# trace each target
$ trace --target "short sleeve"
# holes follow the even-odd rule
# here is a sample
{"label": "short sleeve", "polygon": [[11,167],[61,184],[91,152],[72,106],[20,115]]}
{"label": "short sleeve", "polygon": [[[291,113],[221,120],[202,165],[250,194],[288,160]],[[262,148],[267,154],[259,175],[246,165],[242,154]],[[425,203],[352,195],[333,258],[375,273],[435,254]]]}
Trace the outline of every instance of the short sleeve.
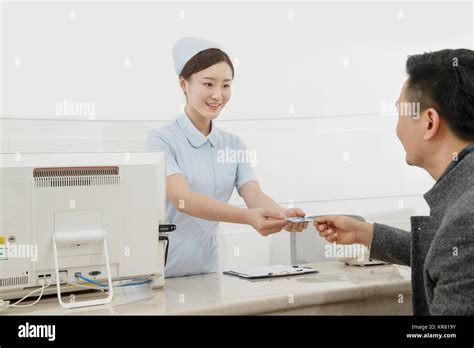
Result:
{"label": "short sleeve", "polygon": [[256,150],[248,150],[246,146],[240,138],[236,136],[237,142],[236,146],[238,150],[243,150],[248,154],[244,157],[249,160],[243,161],[239,161],[237,164],[236,176],[235,181],[235,187],[240,196],[239,189],[246,183],[250,181],[256,181],[257,179],[255,168],[257,161],[256,154]]}
{"label": "short sleeve", "polygon": [[152,151],[161,152],[165,153],[166,167],[166,177],[176,174],[182,174],[182,172],[178,165],[173,151],[168,141],[162,136],[153,131],[151,131],[148,135],[145,142],[145,151]]}

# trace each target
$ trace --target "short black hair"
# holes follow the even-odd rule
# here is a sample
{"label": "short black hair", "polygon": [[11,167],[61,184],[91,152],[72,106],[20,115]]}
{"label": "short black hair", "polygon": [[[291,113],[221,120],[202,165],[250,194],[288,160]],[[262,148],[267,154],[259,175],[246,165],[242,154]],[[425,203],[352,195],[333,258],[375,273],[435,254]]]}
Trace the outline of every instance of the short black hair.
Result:
{"label": "short black hair", "polygon": [[411,102],[420,102],[420,112],[431,107],[437,110],[455,136],[465,141],[474,141],[474,51],[467,49],[444,49],[444,50],[409,56],[406,65],[406,71],[408,75],[407,92],[407,97]]}
{"label": "short black hair", "polygon": [[184,79],[189,80],[190,76],[202,70],[206,69],[211,66],[220,62],[226,62],[230,67],[232,71],[232,78],[234,78],[234,67],[231,60],[227,54],[223,51],[219,49],[215,48],[211,48],[202,51],[193,56],[185,65],[182,70],[180,74]]}

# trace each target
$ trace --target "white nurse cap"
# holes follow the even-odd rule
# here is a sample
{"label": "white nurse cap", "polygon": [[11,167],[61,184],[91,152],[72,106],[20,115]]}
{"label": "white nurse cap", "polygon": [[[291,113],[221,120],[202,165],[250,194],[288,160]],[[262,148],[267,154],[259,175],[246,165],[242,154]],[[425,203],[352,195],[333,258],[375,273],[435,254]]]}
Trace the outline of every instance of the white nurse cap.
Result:
{"label": "white nurse cap", "polygon": [[212,48],[217,48],[222,50],[221,45],[204,39],[188,37],[186,37],[178,40],[174,46],[172,52],[175,70],[178,75],[180,75],[184,67],[189,60],[198,53],[207,49]]}

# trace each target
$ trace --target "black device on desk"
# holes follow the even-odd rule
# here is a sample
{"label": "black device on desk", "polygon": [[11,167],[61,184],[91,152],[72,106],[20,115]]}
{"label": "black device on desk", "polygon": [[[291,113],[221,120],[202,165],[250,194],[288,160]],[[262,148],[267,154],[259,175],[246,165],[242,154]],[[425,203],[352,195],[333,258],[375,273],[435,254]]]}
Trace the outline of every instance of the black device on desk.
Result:
{"label": "black device on desk", "polygon": [[[171,232],[177,229],[175,224],[159,224],[159,233],[162,233]],[[165,264],[166,266],[169,246],[169,239],[167,235],[160,235],[159,237],[159,241],[166,241],[165,258]]]}

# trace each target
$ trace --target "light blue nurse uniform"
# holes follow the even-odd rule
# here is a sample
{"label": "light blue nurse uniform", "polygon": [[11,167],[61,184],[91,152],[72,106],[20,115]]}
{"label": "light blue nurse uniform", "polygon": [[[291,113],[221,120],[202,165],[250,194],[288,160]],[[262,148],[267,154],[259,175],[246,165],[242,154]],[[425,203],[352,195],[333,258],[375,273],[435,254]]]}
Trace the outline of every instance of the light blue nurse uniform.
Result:
{"label": "light blue nurse uniform", "polygon": [[[206,137],[195,127],[187,115],[183,113],[167,126],[153,130],[149,133],[145,143],[146,151],[160,151],[165,153],[166,159],[166,177],[176,174],[183,174],[191,190],[217,200],[227,203],[231,197],[234,187],[238,190],[241,186],[250,181],[257,180],[254,168],[249,161],[243,161],[241,156],[223,156],[234,151],[246,151],[246,147],[239,137],[219,129],[213,121],[210,134]],[[208,221],[187,215],[177,210],[171,202],[167,200],[166,207],[166,222],[176,224],[178,228],[169,234],[169,247],[167,263],[165,269],[165,277],[172,277],[217,272],[218,268],[217,233],[218,222]]]}

